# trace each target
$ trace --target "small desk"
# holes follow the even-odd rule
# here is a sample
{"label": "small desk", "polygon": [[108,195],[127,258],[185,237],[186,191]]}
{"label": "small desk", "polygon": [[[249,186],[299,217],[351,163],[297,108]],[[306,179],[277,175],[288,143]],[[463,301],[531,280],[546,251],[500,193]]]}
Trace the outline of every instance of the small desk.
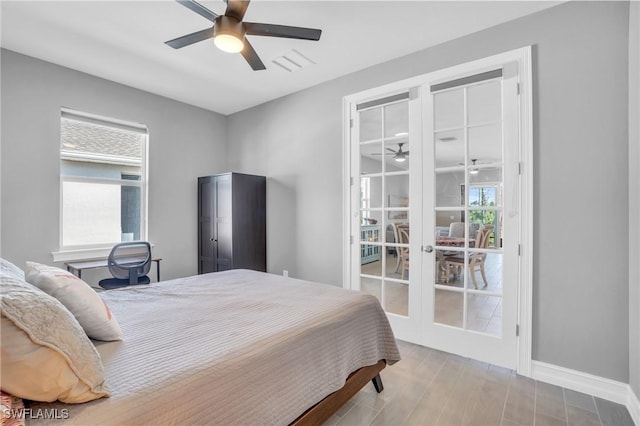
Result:
{"label": "small desk", "polygon": [[[65,262],[67,270],[81,278],[82,270],[87,269],[103,268],[108,266],[108,259],[98,259],[96,260]],[[156,262],[157,281],[160,281],[160,264],[161,258],[152,258],[152,262]]]}

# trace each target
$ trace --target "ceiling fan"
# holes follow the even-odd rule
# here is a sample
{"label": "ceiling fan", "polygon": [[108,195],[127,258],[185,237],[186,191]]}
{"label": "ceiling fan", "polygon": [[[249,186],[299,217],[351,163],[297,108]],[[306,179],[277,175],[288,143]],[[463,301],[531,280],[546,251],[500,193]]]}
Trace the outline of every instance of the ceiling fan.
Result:
{"label": "ceiling fan", "polygon": [[[394,150],[390,148],[386,148],[386,151],[389,151],[384,153],[386,155],[393,155],[393,159],[398,162],[402,162],[406,161],[409,155],[409,151],[403,151],[403,148],[402,148],[405,143],[404,142],[402,143],[398,143],[398,150]],[[382,155],[379,153],[373,153],[373,155]]]}
{"label": "ceiling fan", "polygon": [[[479,173],[479,169],[476,164],[476,162],[479,160],[474,158],[475,159],[471,159],[471,167],[472,167],[469,171],[470,174],[477,174]],[[462,162],[457,163],[462,166],[463,166],[466,164]]]}
{"label": "ceiling fan", "polygon": [[177,49],[211,38],[218,48],[226,52],[235,53],[240,52],[253,70],[265,70],[265,66],[245,36],[250,35],[312,40],[316,41],[320,39],[321,30],[317,29],[260,23],[244,22],[243,19],[249,4],[251,0],[225,0],[227,6],[224,15],[219,15],[193,0],[176,0],[177,2],[212,22],[214,26],[165,42],[165,44]]}

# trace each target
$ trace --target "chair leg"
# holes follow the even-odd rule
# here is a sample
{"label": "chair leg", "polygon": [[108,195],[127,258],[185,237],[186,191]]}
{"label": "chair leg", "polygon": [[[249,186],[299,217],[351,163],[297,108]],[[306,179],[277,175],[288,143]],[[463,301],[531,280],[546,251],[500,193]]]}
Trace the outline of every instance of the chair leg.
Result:
{"label": "chair leg", "polygon": [[485,284],[483,288],[486,288],[488,285],[488,281],[486,277],[484,267],[484,263],[483,263],[479,265],[480,267],[480,271]]}
{"label": "chair leg", "polygon": [[474,266],[470,264],[469,266],[469,270],[474,286],[475,289],[479,289],[478,288],[477,282],[475,274],[475,270]]}

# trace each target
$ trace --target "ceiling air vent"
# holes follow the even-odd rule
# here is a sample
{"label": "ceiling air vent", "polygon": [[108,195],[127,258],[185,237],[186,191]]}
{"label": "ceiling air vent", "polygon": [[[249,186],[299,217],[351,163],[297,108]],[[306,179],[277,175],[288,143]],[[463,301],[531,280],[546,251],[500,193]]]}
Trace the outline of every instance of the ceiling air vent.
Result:
{"label": "ceiling air vent", "polygon": [[293,49],[271,60],[273,63],[290,72],[298,71],[316,63],[296,50]]}

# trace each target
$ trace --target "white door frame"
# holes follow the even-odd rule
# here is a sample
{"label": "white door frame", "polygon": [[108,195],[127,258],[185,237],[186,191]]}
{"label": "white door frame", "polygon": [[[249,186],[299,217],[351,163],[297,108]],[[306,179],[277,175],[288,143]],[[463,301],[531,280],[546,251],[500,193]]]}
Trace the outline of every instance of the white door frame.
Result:
{"label": "white door frame", "polygon": [[518,276],[519,280],[518,297],[518,320],[519,336],[517,340],[517,373],[526,376],[531,376],[532,306],[533,219],[533,150],[532,81],[531,46],[524,47],[463,64],[403,80],[350,95],[343,98],[343,241],[342,249],[343,269],[343,288],[353,288],[350,279],[353,262],[351,258],[352,245],[358,240],[355,230],[351,230],[351,215],[355,208],[351,196],[351,186],[359,177],[351,175],[351,134],[352,112],[356,104],[371,99],[375,99],[379,94],[412,89],[435,79],[441,74],[444,78],[454,79],[456,74],[463,75],[472,71],[477,73],[484,68],[489,69],[497,64],[516,62],[518,66],[520,159],[518,165],[520,172],[520,187],[518,203],[515,210],[520,217],[519,242],[520,251]]}

